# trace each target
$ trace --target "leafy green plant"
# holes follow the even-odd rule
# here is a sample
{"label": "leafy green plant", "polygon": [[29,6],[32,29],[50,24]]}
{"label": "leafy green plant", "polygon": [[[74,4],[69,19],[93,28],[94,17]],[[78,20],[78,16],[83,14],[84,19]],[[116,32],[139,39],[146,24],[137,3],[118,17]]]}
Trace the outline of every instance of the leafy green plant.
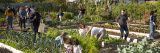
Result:
{"label": "leafy green plant", "polygon": [[5,18],[0,18],[0,24],[1,24],[5,23]]}
{"label": "leafy green plant", "polygon": [[73,13],[69,12],[64,12],[64,18],[67,19],[73,19]]}
{"label": "leafy green plant", "polygon": [[[141,42],[135,43],[131,43],[128,45],[124,45],[118,46],[118,48],[117,49],[119,53],[156,53],[160,52],[160,51],[158,51],[160,48],[159,44],[160,44],[159,42],[153,42],[146,39],[148,38],[144,38]],[[154,48],[153,46],[154,44]],[[155,45],[155,43],[156,43],[156,44]]]}

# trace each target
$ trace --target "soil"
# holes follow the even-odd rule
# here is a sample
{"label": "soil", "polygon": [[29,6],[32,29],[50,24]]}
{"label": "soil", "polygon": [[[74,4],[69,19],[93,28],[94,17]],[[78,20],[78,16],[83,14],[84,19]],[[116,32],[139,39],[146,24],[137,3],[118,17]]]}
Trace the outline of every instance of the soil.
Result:
{"label": "soil", "polygon": [[[144,33],[148,33],[149,32],[149,28],[136,27],[130,26],[129,27],[129,31],[138,32]],[[107,26],[98,24],[94,25],[94,26],[107,28],[112,29],[120,30],[118,29],[120,28],[116,25]]]}
{"label": "soil", "polygon": [[1,48],[0,46],[0,53],[13,53],[13,52],[5,48]]}

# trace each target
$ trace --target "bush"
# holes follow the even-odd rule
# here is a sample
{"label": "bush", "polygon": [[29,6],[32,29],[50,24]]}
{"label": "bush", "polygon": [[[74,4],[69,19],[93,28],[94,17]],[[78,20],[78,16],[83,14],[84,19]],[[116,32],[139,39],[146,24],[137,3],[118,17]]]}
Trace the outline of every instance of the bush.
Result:
{"label": "bush", "polygon": [[159,43],[160,45],[159,41],[153,42],[155,41],[150,41],[145,38],[140,42],[138,43],[131,43],[128,45],[122,45],[117,47],[119,48],[117,48],[119,53],[155,53],[160,52],[159,50],[160,48]]}
{"label": "bush", "polygon": [[78,32],[76,31],[78,30],[63,30],[70,33],[68,34],[71,35],[73,39],[78,39],[80,41],[80,45],[81,45],[83,49],[83,53],[98,53],[100,46],[99,48],[99,43],[97,39],[93,37],[90,37],[90,35],[85,36],[87,37],[80,36]]}
{"label": "bush", "polygon": [[[151,10],[154,10],[157,9],[158,12],[157,13],[159,15],[160,14],[160,10],[159,9],[160,7],[159,5],[160,5],[160,2],[158,2],[154,4],[150,4],[150,3],[141,3],[141,4],[137,4],[137,3],[129,3],[129,4],[119,4],[119,5],[112,5],[113,8],[112,8],[112,17],[115,18],[120,14],[120,12],[122,9],[125,9],[127,12],[131,20],[143,20],[143,19],[146,19],[144,18],[145,12],[150,12]],[[158,16],[159,17],[159,16]],[[145,21],[145,20],[144,21]]]}
{"label": "bush", "polygon": [[0,23],[4,23],[5,22],[5,18],[0,18]]}
{"label": "bush", "polygon": [[69,12],[64,12],[64,16],[65,20],[69,19],[73,19],[74,15],[73,17],[73,13]]}

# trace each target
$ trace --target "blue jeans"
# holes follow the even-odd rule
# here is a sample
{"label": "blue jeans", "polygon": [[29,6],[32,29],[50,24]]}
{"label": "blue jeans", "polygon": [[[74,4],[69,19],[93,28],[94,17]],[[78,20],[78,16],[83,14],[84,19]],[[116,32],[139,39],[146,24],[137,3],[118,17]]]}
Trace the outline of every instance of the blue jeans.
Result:
{"label": "blue jeans", "polygon": [[129,33],[128,26],[126,25],[120,25],[121,38],[123,38],[124,34],[124,30],[126,32],[125,37],[125,41],[127,38]]}
{"label": "blue jeans", "polygon": [[5,17],[7,18],[7,28],[9,31],[10,28],[13,29],[13,18],[14,17],[10,16]]}
{"label": "blue jeans", "polygon": [[154,37],[155,29],[156,28],[154,24],[153,26],[153,23],[150,23],[150,33],[149,37],[153,37],[152,38]]}

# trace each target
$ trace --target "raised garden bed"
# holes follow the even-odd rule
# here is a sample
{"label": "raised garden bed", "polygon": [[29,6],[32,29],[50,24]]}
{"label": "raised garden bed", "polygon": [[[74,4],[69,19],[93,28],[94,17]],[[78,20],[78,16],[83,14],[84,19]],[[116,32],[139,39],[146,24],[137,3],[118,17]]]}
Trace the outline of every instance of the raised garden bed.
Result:
{"label": "raised garden bed", "polygon": [[[147,27],[144,28],[140,26],[129,26],[128,29],[129,27],[129,31],[138,32],[145,33],[149,33],[149,28]],[[120,26],[119,28],[118,25],[111,25],[99,24],[94,24],[93,26],[106,28],[119,30]]]}

